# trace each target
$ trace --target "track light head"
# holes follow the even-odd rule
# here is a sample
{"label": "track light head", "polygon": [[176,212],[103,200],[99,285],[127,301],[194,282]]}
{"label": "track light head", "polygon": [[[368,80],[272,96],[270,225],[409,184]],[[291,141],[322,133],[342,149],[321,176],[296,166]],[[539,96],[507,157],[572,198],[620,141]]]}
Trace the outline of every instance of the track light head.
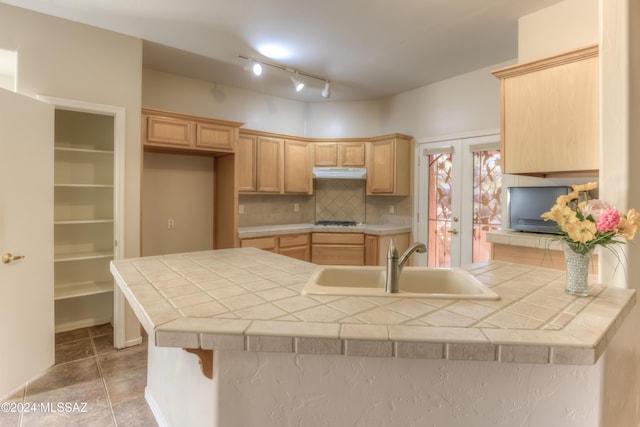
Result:
{"label": "track light head", "polygon": [[251,68],[254,75],[259,76],[262,74],[263,69],[262,65],[258,62],[253,62]]}
{"label": "track light head", "polygon": [[295,75],[293,74],[290,75],[290,79],[296,91],[299,92],[303,89],[305,85],[302,81],[298,79],[298,75],[296,72]]}
{"label": "track light head", "polygon": [[321,92],[322,97],[326,98],[330,98],[331,94],[331,82],[329,81],[325,81],[325,84],[322,93]]}

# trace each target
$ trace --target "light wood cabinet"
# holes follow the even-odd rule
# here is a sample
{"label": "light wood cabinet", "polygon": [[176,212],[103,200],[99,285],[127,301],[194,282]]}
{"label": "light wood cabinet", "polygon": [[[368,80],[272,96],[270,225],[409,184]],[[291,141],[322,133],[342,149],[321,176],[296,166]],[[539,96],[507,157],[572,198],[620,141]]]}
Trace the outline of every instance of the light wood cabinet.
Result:
{"label": "light wood cabinet", "polygon": [[313,190],[312,179],[310,150],[309,143],[305,141],[289,140],[288,138],[284,143],[284,193],[312,194]]}
{"label": "light wood cabinet", "polygon": [[366,161],[366,145],[364,141],[354,141],[350,142],[314,142],[314,165],[318,167],[365,167]]}
{"label": "light wood cabinet", "polygon": [[145,150],[185,150],[209,152],[230,153],[234,151],[239,129],[241,123],[190,116],[176,113],[147,109],[142,109],[142,139]]}
{"label": "light wood cabinet", "polygon": [[259,136],[257,140],[256,157],[256,170],[257,192],[278,193],[282,192],[282,169],[283,159],[282,161],[283,139],[277,138]]}
{"label": "light wood cabinet", "polygon": [[367,163],[367,194],[372,195],[410,195],[410,183],[412,166],[411,162],[412,152],[412,138],[407,136],[397,134],[393,135],[384,136],[372,139],[367,149],[368,154]]}
{"label": "light wood cabinet", "polygon": [[310,261],[311,257],[311,250],[309,233],[296,234],[277,236],[271,236],[246,239],[241,239],[241,247],[253,247],[280,254],[305,261]]}
{"label": "light wood cabinet", "polygon": [[236,151],[237,157],[237,173],[238,191],[244,193],[300,194],[312,194],[313,190],[311,167],[311,151],[310,143],[304,139],[283,138],[278,135],[254,131],[242,130],[239,135]]}
{"label": "light wood cabinet", "polygon": [[365,253],[365,238],[363,233],[312,233],[312,262],[321,265],[364,265]]}
{"label": "light wood cabinet", "polygon": [[236,150],[236,173],[237,187],[239,192],[257,192],[256,159],[257,136],[253,135],[246,135],[241,132],[238,139]]}
{"label": "light wood cabinet", "polygon": [[523,64],[507,67],[493,72],[501,81],[501,152],[503,173],[554,176],[597,173],[599,166],[599,97],[598,46],[593,46]]}
{"label": "light wood cabinet", "polygon": [[[400,234],[376,236],[378,235],[365,235],[365,265],[370,266],[386,266],[388,248],[392,238],[400,256],[410,246],[410,233],[402,233]],[[410,260],[408,265],[411,265],[411,258]]]}

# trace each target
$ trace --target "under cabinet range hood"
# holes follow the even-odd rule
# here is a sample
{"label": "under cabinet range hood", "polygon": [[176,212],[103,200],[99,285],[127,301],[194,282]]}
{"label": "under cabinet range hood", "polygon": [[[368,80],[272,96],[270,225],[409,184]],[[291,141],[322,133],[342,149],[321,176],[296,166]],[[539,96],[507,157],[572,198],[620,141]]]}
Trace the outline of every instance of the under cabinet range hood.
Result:
{"label": "under cabinet range hood", "polygon": [[358,168],[336,167],[313,167],[313,178],[316,179],[366,179],[366,168]]}

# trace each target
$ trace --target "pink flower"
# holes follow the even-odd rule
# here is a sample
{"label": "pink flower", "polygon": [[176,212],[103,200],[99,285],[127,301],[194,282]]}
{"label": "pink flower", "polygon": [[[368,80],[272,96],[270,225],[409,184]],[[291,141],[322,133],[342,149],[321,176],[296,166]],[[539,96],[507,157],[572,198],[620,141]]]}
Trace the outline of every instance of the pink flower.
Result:
{"label": "pink flower", "polygon": [[599,218],[605,211],[610,210],[615,208],[611,204],[605,201],[597,199],[593,199],[588,201],[582,209],[582,213],[585,219],[590,215],[592,216],[593,220],[597,222]]}
{"label": "pink flower", "polygon": [[618,225],[620,221],[620,216],[618,211],[614,209],[610,208],[600,214],[596,221],[596,227],[597,231],[602,232],[606,232],[613,231]]}

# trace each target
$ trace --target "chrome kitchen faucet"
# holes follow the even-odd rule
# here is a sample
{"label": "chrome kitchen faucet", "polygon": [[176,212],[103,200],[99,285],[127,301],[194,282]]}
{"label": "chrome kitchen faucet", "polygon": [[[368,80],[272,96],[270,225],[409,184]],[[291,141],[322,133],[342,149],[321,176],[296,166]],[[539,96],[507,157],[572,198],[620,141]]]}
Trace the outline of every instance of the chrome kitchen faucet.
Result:
{"label": "chrome kitchen faucet", "polygon": [[413,243],[402,255],[401,257],[398,257],[398,252],[393,239],[391,239],[387,254],[387,270],[385,288],[386,293],[399,293],[399,280],[404,264],[407,262],[409,258],[414,252],[423,253],[427,251],[425,244],[418,242]]}

